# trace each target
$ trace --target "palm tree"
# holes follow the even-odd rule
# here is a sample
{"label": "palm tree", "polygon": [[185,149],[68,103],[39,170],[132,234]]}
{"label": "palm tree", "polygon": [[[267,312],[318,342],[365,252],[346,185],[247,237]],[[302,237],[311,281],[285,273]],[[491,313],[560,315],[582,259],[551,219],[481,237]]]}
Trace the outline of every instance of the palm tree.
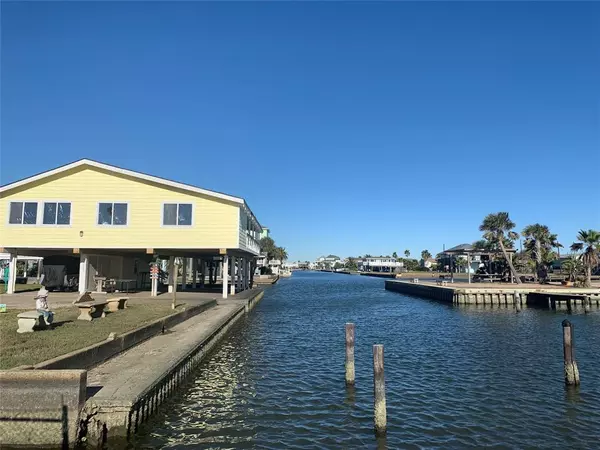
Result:
{"label": "palm tree", "polygon": [[577,274],[581,271],[582,267],[582,262],[574,256],[562,262],[561,266],[561,270],[565,270],[568,275],[568,281],[575,282]]}
{"label": "palm tree", "polygon": [[404,252],[405,257],[408,258],[410,257],[410,252],[407,248]]}
{"label": "palm tree", "polygon": [[578,252],[582,252],[578,257],[585,267],[586,271],[586,276],[585,287],[591,287],[591,279],[592,269],[600,264],[600,259],[599,255],[600,251],[600,232],[598,231],[589,229],[588,231],[580,230],[577,236],[579,242],[573,243],[570,247],[572,251]]}
{"label": "palm tree", "polygon": [[422,261],[427,261],[432,256],[430,252],[427,250],[423,250],[421,253],[421,258],[424,260]]}
{"label": "palm tree", "polygon": [[526,238],[525,245],[526,251],[530,254],[535,263],[535,277],[542,283],[546,281],[547,265],[554,259],[553,248],[559,245],[556,234],[552,234],[547,226],[537,223],[523,228],[522,235]]}
{"label": "palm tree", "polygon": [[479,228],[484,233],[483,237],[492,244],[497,244],[499,247],[510,269],[512,275],[518,284],[521,284],[521,281],[506,250],[507,243],[513,241],[519,237],[518,233],[512,231],[515,226],[514,222],[511,221],[507,212],[499,212],[495,214],[487,214]]}
{"label": "palm tree", "polygon": [[394,258],[397,258],[398,257],[397,252],[394,251],[392,254],[393,259]]}
{"label": "palm tree", "polygon": [[284,261],[288,259],[288,254],[285,248],[283,247],[276,247],[275,255],[276,259],[277,259],[281,261],[281,263],[282,265]]}

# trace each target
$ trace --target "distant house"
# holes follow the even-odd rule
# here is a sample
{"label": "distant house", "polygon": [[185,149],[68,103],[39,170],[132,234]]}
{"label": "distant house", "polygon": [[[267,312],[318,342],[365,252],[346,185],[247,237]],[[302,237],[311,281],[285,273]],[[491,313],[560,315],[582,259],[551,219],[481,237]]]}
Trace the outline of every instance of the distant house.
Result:
{"label": "distant house", "polygon": [[270,229],[267,227],[262,227],[262,231],[261,231],[259,239],[261,239],[266,237],[270,237]]}
{"label": "distant house", "polygon": [[386,256],[380,256],[376,257],[369,257],[359,260],[359,271],[370,272],[393,272],[400,269],[404,266],[403,262],[398,260],[397,258]]}
{"label": "distant house", "polygon": [[322,256],[318,258],[313,264],[313,268],[319,270],[332,270],[337,262],[342,264],[341,258],[335,255],[331,255],[326,256]]}
{"label": "distant house", "polygon": [[432,258],[428,258],[428,259],[423,261],[423,267],[429,270],[433,270],[437,265],[437,263],[436,259]]}

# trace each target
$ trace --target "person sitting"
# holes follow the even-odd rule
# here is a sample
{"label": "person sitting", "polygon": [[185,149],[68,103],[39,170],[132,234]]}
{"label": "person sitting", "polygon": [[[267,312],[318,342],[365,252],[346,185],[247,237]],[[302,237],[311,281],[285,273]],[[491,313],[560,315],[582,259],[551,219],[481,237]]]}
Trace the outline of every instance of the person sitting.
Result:
{"label": "person sitting", "polygon": [[48,326],[53,322],[54,313],[50,309],[47,300],[48,292],[43,286],[38,292],[35,298],[36,302],[36,309],[39,314],[44,316],[44,320]]}

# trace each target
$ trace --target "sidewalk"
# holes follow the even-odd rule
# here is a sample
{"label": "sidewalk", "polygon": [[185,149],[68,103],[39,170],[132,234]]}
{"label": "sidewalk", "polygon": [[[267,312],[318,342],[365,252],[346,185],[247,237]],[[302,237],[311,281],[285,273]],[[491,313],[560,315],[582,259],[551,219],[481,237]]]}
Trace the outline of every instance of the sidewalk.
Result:
{"label": "sidewalk", "polygon": [[[150,292],[123,293],[98,294],[91,291],[91,296],[95,299],[104,299],[116,297],[128,297],[131,304],[156,302],[169,303],[172,301],[172,294],[164,293],[155,297],[150,296]],[[35,296],[38,291],[31,291],[12,294],[0,294],[0,303],[6,304],[8,309],[35,309]],[[183,303],[190,305],[194,305],[206,300],[219,300],[222,295],[212,292],[205,292],[183,291],[176,293],[176,299],[178,304]],[[51,309],[71,307],[73,303],[80,295],[78,292],[49,292],[48,301]]]}
{"label": "sidewalk", "polygon": [[148,419],[165,399],[170,396],[226,332],[254,306],[262,297],[263,293],[262,289],[251,289],[226,300],[220,299],[216,306],[175,326],[167,331],[140,344],[90,370],[87,375],[88,397],[83,416],[87,424],[88,438],[105,443],[109,438],[115,445],[115,439],[125,438],[136,432],[138,425]]}

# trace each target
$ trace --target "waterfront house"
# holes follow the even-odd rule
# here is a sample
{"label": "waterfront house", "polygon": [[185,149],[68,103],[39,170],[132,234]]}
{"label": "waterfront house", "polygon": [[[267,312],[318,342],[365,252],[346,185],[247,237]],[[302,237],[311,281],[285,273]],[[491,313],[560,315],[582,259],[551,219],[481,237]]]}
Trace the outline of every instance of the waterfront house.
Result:
{"label": "waterfront house", "polygon": [[[0,187],[0,251],[10,252],[10,266],[15,269],[19,256],[58,256],[77,261],[79,292],[93,290],[99,277],[136,283],[137,288],[149,288],[149,264],[158,258],[169,260],[169,272],[173,275],[176,257],[183,265],[182,289],[186,288],[186,276],[191,270],[195,287],[198,270],[204,275],[208,269],[220,272],[223,283],[222,297],[250,287],[255,258],[259,253],[259,237],[264,231],[245,199],[87,159],[83,159]],[[14,292],[16,270],[11,269],[7,289],[9,293]],[[178,279],[171,275],[168,284],[172,292]]]}
{"label": "waterfront house", "polygon": [[317,259],[314,264],[314,267],[319,270],[331,270],[335,267],[336,263],[342,264],[340,257],[331,254],[327,256],[322,256]]}
{"label": "waterfront house", "polygon": [[359,270],[365,272],[393,272],[400,269],[404,266],[403,262],[398,260],[397,258],[386,256],[380,256],[376,257],[367,257],[360,260]]}

